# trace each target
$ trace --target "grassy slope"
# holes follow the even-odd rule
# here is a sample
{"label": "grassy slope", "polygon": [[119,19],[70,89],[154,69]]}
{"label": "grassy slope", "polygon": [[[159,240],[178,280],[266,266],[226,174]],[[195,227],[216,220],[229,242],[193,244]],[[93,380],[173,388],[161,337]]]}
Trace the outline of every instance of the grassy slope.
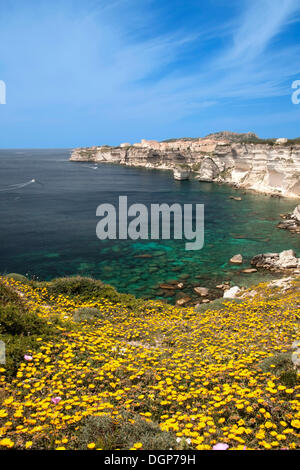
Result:
{"label": "grassy slope", "polygon": [[[148,449],[211,449],[217,442],[227,443],[229,448],[274,449],[299,447],[300,412],[299,407],[299,384],[290,359],[290,346],[297,336],[299,322],[299,293],[295,285],[285,293],[260,285],[254,298],[239,303],[227,302],[217,310],[208,309],[198,313],[193,308],[183,309],[156,302],[143,302],[117,292],[99,281],[78,278],[57,280],[50,283],[21,283],[12,279],[0,278],[0,338],[9,344],[7,365],[0,368],[0,448],[76,449],[80,448],[119,449],[143,448]],[[24,360],[24,354],[32,356],[32,361]]]}

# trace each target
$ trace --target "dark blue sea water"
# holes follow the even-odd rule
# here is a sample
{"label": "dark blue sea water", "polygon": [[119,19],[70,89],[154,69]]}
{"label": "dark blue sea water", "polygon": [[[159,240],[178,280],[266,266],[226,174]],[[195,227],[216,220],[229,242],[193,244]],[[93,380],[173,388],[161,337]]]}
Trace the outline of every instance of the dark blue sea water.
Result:
{"label": "dark blue sea water", "polygon": [[[240,273],[241,267],[230,265],[229,258],[240,252],[245,258],[244,268],[248,267],[251,257],[259,253],[293,248],[299,254],[299,237],[275,228],[280,214],[291,211],[297,202],[238,191],[228,186],[194,181],[174,181],[171,172],[133,168],[107,164],[99,165],[69,162],[70,150],[0,150],[0,273],[17,272],[48,280],[54,277],[77,274],[93,276],[113,285],[120,291],[132,293],[140,297],[155,298],[166,296],[169,301],[174,301],[176,297],[161,291],[157,285],[172,280],[183,280],[185,284],[183,292],[191,295],[195,286],[214,287],[221,282],[230,278],[234,284],[247,285],[272,276],[265,273],[248,275]],[[130,203],[135,202],[147,204],[154,202],[205,204],[205,245],[201,251],[186,251],[184,241],[178,240],[162,241],[117,241],[100,241],[96,236],[96,207],[103,202],[117,203],[119,195],[128,195]],[[242,201],[231,200],[229,196],[242,196]],[[151,255],[146,258],[136,257],[145,254]]]}

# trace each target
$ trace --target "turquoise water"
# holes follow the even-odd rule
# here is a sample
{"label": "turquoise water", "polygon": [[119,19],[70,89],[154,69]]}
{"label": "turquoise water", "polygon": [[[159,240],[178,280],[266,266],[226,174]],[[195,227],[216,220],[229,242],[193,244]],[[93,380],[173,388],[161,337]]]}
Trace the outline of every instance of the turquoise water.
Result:
{"label": "turquoise water", "polygon": [[[173,280],[184,281],[184,289],[179,292],[197,298],[193,291],[194,286],[211,287],[213,297],[218,293],[212,289],[224,280],[231,280],[233,284],[248,285],[273,276],[269,273],[241,274],[240,270],[249,267],[250,258],[259,253],[293,248],[300,255],[300,237],[283,230],[276,229],[280,213],[290,212],[296,206],[296,201],[287,200],[237,191],[228,186],[194,181],[174,181],[171,173],[167,171],[149,170],[107,164],[97,165],[67,161],[71,152],[64,150],[0,150],[0,272],[18,272],[46,280],[59,276],[78,274],[96,277],[115,286],[118,290],[149,298],[165,298],[173,303],[179,295],[161,290],[158,285]],[[129,204],[135,202],[147,204],[158,203],[197,203],[205,205],[205,244],[203,249],[198,251],[185,251],[185,240],[156,241],[146,240],[101,241],[96,236],[96,209],[99,204],[109,202],[117,204],[119,195],[128,195]],[[229,258],[240,252],[246,259],[242,267],[230,265]],[[241,196],[241,201],[232,200],[229,196]]]}

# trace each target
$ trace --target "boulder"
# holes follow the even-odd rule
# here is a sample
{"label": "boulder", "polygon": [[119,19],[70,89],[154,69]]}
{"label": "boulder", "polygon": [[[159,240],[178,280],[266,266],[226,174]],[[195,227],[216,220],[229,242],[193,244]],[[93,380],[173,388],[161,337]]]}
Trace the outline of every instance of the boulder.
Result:
{"label": "boulder", "polygon": [[208,295],[209,291],[207,288],[203,287],[195,287],[194,290],[195,293],[199,295],[204,297]]}
{"label": "boulder", "polygon": [[292,214],[292,218],[297,221],[300,222],[300,203],[294,210]]}
{"label": "boulder", "polygon": [[285,250],[279,254],[279,258],[277,263],[281,270],[282,269],[297,268],[298,266],[298,260],[294,251],[292,250]]}
{"label": "boulder", "polygon": [[230,260],[230,263],[235,264],[242,264],[243,262],[243,258],[241,254],[236,254],[238,255],[234,255]]}
{"label": "boulder", "polygon": [[184,297],[183,297],[177,300],[176,303],[177,306],[182,306],[191,301],[191,298],[187,296],[186,296]]}
{"label": "boulder", "polygon": [[261,268],[278,271],[290,269],[295,269],[300,267],[300,258],[297,258],[293,250],[285,250],[280,253],[268,253],[256,255],[251,261],[251,265]]}
{"label": "boulder", "polygon": [[190,175],[190,171],[189,169],[185,169],[175,168],[173,171],[173,175],[175,180],[188,180]]}
{"label": "boulder", "polygon": [[223,295],[223,298],[236,298],[237,294],[238,294],[242,291],[241,290],[238,286],[235,286],[225,291]]}

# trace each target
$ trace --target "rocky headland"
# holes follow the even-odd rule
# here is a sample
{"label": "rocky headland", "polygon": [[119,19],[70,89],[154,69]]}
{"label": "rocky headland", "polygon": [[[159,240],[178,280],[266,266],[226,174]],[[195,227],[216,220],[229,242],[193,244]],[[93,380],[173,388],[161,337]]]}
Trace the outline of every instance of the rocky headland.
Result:
{"label": "rocky headland", "polygon": [[172,139],[161,142],[143,139],[140,143],[124,143],[119,146],[98,146],[74,149],[70,157],[70,161],[87,161],[99,163],[112,163],[140,167],[172,170],[175,179],[180,180],[194,178],[200,181],[226,183],[238,188],[244,188],[267,194],[293,198],[300,198],[300,139],[290,140],[284,138],[276,139],[259,139],[254,133],[240,134],[224,131],[201,138],[190,138]]}

